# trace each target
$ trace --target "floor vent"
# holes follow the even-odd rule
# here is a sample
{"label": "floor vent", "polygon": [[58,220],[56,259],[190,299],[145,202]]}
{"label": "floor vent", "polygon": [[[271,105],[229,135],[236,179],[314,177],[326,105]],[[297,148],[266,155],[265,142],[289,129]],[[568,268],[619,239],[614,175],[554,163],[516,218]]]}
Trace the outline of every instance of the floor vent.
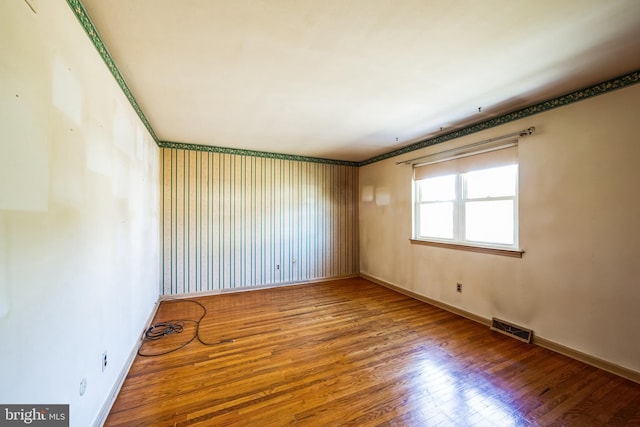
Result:
{"label": "floor vent", "polygon": [[533,333],[533,331],[510,323],[493,317],[491,325],[491,329],[510,336],[527,343],[530,343]]}

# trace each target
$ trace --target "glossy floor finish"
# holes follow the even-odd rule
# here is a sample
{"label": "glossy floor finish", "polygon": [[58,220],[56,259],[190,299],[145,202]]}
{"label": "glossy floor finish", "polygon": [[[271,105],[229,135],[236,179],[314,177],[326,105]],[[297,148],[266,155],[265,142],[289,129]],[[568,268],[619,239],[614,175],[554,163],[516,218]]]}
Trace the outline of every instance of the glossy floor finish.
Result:
{"label": "glossy floor finish", "polygon": [[[603,426],[640,425],[640,385],[544,349],[492,332],[489,328],[361,279],[346,280],[198,298],[207,310],[199,328],[201,341],[211,343],[234,339],[207,347],[196,339],[175,352],[155,357],[137,357],[107,420],[106,426],[336,426],[341,425],[364,426]],[[154,323],[176,319],[198,320],[205,311],[197,304],[183,300],[162,302]],[[194,336],[197,324],[186,321],[183,332],[143,345],[141,352],[160,353],[182,345]]]}

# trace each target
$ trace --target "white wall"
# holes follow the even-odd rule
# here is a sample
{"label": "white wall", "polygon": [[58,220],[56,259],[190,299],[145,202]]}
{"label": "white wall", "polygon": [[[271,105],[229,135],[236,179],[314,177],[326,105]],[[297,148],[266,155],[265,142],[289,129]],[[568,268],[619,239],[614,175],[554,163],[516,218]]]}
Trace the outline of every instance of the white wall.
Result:
{"label": "white wall", "polygon": [[[390,195],[390,204],[360,201],[361,272],[422,295],[486,318],[497,317],[531,328],[540,337],[640,373],[640,333],[637,328],[640,297],[640,268],[637,245],[640,234],[640,119],[640,85],[636,85],[448,142],[362,167],[360,171],[360,189],[372,185],[376,190]],[[523,129],[530,126],[538,128],[534,135],[522,140],[519,148],[520,170],[520,245],[526,252],[521,259],[410,244],[411,230],[411,167],[394,164],[399,161]],[[463,282],[463,293],[456,293],[456,282]]]}
{"label": "white wall", "polygon": [[[71,426],[87,426],[94,422],[138,340],[158,296],[158,150],[65,1],[31,1],[37,14],[24,1],[1,1],[0,6],[0,332],[0,403],[70,404]],[[101,354],[107,350],[109,363],[105,372],[101,370]],[[79,388],[82,378],[87,378],[87,393],[80,397]]]}

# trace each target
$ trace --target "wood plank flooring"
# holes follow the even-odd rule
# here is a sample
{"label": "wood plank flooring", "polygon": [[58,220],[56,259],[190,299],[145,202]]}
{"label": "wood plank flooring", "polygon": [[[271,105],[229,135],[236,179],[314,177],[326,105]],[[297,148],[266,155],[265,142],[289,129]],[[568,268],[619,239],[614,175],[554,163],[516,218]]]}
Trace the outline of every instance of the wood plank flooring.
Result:
{"label": "wood plank flooring", "polygon": [[[207,310],[199,326],[199,336],[208,346],[196,339],[174,352],[156,357],[137,357],[106,422],[106,426],[416,426],[640,426],[640,385],[536,346],[493,332],[486,327],[359,278],[338,281],[196,298]],[[197,303],[181,300],[163,301],[153,322],[186,319],[183,331],[142,345],[141,353],[161,353],[176,348],[194,337],[197,321],[205,312]]]}

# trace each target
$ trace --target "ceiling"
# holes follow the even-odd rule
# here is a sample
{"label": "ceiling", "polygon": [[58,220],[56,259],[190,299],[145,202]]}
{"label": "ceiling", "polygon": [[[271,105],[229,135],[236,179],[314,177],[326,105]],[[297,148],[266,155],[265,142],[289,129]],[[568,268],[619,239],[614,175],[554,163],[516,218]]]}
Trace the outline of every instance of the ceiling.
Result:
{"label": "ceiling", "polygon": [[272,0],[80,0],[146,118],[159,140],[359,162],[420,141],[626,74],[640,69],[640,3],[636,0]]}

